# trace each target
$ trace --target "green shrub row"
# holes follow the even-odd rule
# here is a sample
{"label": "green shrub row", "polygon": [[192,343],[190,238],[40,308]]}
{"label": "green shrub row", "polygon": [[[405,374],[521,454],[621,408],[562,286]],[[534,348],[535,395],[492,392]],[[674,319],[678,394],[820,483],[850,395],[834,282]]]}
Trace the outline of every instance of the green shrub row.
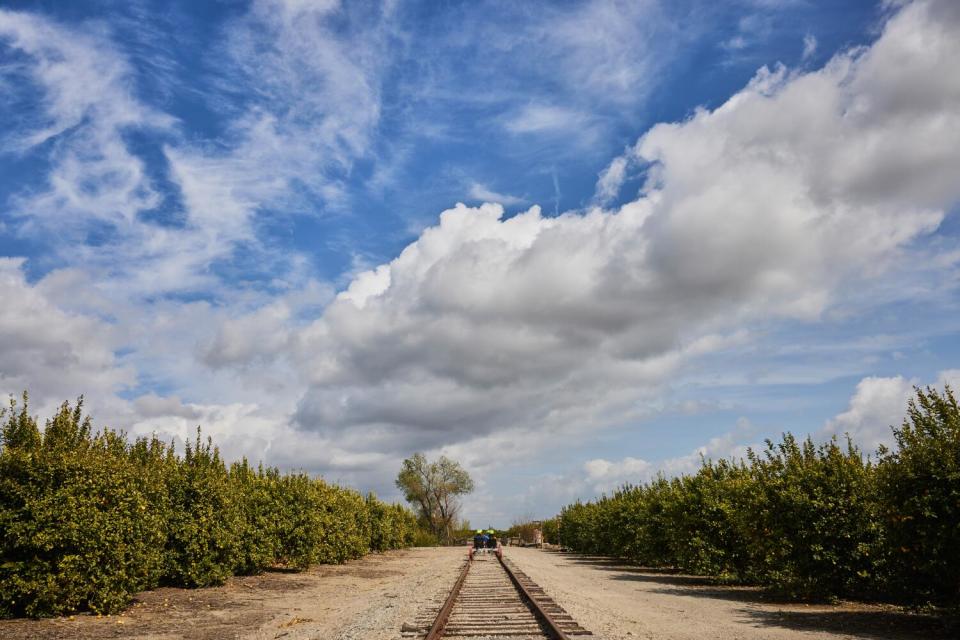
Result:
{"label": "green shrub row", "polygon": [[0,617],[60,615],[86,609],[99,613],[112,613],[126,606],[135,592],[162,585],[196,587],[221,584],[232,574],[254,574],[276,564],[302,570],[316,563],[339,563],[368,553],[411,545],[417,530],[415,517],[408,509],[300,473],[282,474],[276,469],[252,468],[246,460],[227,466],[210,440],[187,443],[184,456],[156,438],[139,438],[132,442],[122,433],[106,429],[94,434],[89,418],[82,417],[82,399],[74,408],[65,403],[42,431],[27,410],[26,395],[20,407],[13,401],[3,423],[0,453]]}
{"label": "green shrub row", "polygon": [[901,427],[893,429],[897,445],[868,459],[852,444],[801,442],[789,435],[740,461],[704,461],[696,474],[670,479],[661,477],[644,485],[623,487],[610,496],[565,507],[560,516],[560,543],[575,551],[618,556],[642,565],[675,567],[688,572],[766,586],[787,596],[810,598],[857,597],[918,604],[960,605],[960,409],[949,386],[944,392],[917,389]]}

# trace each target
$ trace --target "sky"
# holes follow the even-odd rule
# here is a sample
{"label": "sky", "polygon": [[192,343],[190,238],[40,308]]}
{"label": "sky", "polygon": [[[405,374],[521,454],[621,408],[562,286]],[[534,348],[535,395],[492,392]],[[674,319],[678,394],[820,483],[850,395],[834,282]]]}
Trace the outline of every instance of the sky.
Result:
{"label": "sky", "polygon": [[229,460],[243,456],[399,499],[393,483],[402,460],[417,450],[462,461],[478,483],[463,512],[476,527],[553,516],[562,505],[657,476],[693,472],[701,457],[735,457],[786,430],[820,440],[849,433],[866,453],[890,441],[915,385],[960,384],[960,5],[950,0],[663,0],[547,2],[337,2],[333,0],[101,1],[1,0],[0,5],[0,395],[30,393],[31,412],[42,416],[82,394],[95,423],[183,443],[201,425]]}

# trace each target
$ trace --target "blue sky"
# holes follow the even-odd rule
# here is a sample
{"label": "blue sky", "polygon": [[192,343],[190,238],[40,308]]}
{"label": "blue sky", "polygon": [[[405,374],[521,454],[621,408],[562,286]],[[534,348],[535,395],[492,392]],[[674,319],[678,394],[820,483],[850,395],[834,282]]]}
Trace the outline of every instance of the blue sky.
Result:
{"label": "blue sky", "polygon": [[3,393],[29,389],[38,412],[83,393],[99,422],[182,439],[202,423],[230,457],[245,455],[392,495],[398,461],[415,450],[458,457],[481,481],[464,514],[500,526],[522,515],[548,516],[564,503],[656,474],[690,471],[700,453],[725,457],[787,429],[822,437],[849,430],[871,451],[898,419],[912,384],[940,384],[956,379],[960,94],[955,77],[960,17],[947,1],[838,2],[747,0],[738,2],[346,3],[300,0],[233,2],[7,2],[0,5],[0,369]]}

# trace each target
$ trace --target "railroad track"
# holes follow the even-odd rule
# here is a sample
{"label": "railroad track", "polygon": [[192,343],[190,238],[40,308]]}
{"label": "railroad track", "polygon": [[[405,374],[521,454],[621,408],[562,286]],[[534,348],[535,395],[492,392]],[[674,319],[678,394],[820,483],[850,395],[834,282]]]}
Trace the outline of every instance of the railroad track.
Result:
{"label": "railroad track", "polygon": [[509,638],[513,640],[541,640],[545,638],[557,640],[591,637],[591,633],[578,624],[537,585],[508,560],[493,554],[482,554],[466,562],[453,588],[436,615],[426,614],[418,620],[417,624],[404,626],[404,637],[426,640],[438,640],[442,638],[457,638],[461,640],[479,640],[491,638]]}

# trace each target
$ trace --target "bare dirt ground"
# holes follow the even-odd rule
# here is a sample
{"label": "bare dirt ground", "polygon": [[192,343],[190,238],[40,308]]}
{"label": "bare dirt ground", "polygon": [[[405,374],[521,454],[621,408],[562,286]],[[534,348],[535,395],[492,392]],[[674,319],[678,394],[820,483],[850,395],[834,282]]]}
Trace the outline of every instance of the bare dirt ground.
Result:
{"label": "bare dirt ground", "polygon": [[719,586],[706,579],[631,566],[606,558],[511,547],[508,552],[515,563],[583,626],[605,640],[648,638],[664,639],[719,640],[759,639],[770,640],[909,639],[958,638],[960,634],[946,630],[942,621],[930,616],[914,615],[894,607],[853,603],[830,605],[785,603],[772,600],[756,588]]}
{"label": "bare dirt ground", "polygon": [[[261,576],[234,578],[222,587],[194,590],[166,588],[139,594],[133,606],[121,615],[103,617],[84,615],[53,619],[0,621],[0,639],[27,640],[126,638],[144,640],[219,639],[284,640],[397,640],[404,622],[413,622],[424,609],[435,610],[454,582],[466,553],[463,548],[404,550],[375,555],[339,566],[321,566],[304,573],[269,572]],[[505,552],[522,570],[600,640],[693,639],[835,640],[852,638],[929,640],[960,637],[955,630],[948,632],[939,620],[890,607],[860,604],[816,605],[778,603],[752,588],[716,586],[701,578],[632,567],[604,558],[508,547]]]}
{"label": "bare dirt ground", "polygon": [[139,594],[133,605],[121,615],[99,617],[86,615],[40,620],[0,620],[0,640],[31,640],[123,638],[143,640],[231,640],[383,639],[400,638],[402,623],[415,618],[418,611],[446,595],[457,576],[465,556],[465,548],[416,548],[368,556],[339,566],[322,565],[302,573],[269,572],[260,576],[231,578],[224,586],[196,590],[164,588]]}

